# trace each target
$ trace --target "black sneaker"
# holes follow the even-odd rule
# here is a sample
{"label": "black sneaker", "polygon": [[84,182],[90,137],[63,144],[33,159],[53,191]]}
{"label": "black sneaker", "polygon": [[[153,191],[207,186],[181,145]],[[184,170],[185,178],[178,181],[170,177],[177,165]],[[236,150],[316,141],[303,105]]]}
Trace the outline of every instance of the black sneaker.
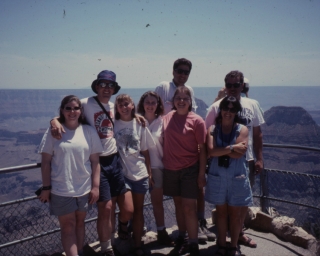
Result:
{"label": "black sneaker", "polygon": [[207,221],[204,219],[199,219],[199,229],[201,229],[203,233],[207,238],[208,241],[215,241],[216,239],[216,235],[208,230],[206,224],[207,226]]}
{"label": "black sneaker", "polygon": [[183,255],[187,253],[188,251],[188,237],[186,237],[178,236],[174,243],[174,248],[170,253],[170,255]]}
{"label": "black sneaker", "polygon": [[165,228],[162,230],[158,230],[157,233],[158,233],[157,238],[158,243],[162,245],[173,246],[174,244],[173,240],[171,238],[168,234]]}
{"label": "black sneaker", "polygon": [[192,243],[190,244],[189,245],[189,252],[190,254],[188,255],[192,256],[196,256],[200,255],[199,252],[199,245],[196,243]]}

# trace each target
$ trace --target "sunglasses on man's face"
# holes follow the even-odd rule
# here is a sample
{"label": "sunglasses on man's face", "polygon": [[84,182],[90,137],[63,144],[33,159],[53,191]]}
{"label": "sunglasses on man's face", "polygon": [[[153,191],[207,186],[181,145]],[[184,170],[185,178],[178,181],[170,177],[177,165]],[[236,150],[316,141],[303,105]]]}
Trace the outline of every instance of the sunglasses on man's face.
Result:
{"label": "sunglasses on man's face", "polygon": [[225,86],[227,86],[225,87],[229,89],[233,87],[235,88],[239,88],[241,84],[240,82],[236,83],[232,83],[234,84],[228,83],[227,82]]}
{"label": "sunglasses on man's face", "polygon": [[115,84],[111,82],[108,83],[102,82],[99,84],[100,87],[105,88],[115,88]]}
{"label": "sunglasses on man's face", "polygon": [[190,73],[190,71],[189,70],[179,69],[175,69],[175,73],[176,72],[179,74],[189,75]]}
{"label": "sunglasses on man's face", "polygon": [[227,107],[223,107],[222,110],[228,112],[229,111],[231,113],[237,113],[237,112],[236,108],[232,107],[233,108],[230,108],[226,106]]}

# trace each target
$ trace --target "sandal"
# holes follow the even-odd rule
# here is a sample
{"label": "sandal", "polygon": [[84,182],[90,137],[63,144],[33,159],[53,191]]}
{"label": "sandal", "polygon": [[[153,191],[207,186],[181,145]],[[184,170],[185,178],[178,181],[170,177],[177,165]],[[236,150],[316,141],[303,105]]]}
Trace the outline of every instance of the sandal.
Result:
{"label": "sandal", "polygon": [[218,249],[214,255],[215,256],[225,256],[227,253],[227,247],[218,245]]}
{"label": "sandal", "polygon": [[239,249],[237,248],[239,247],[229,247],[227,251],[227,254],[225,255],[230,256],[241,256],[241,253]]}
{"label": "sandal", "polygon": [[138,247],[134,248],[134,255],[139,256],[146,256],[145,252],[143,251],[142,247]]}
{"label": "sandal", "polygon": [[256,248],[257,246],[257,245],[250,237],[246,236],[248,238],[244,241],[239,239],[241,238],[240,237],[244,238],[245,240],[245,236],[243,235],[244,236],[240,236],[238,240],[238,244],[239,244],[252,248]]}
{"label": "sandal", "polygon": [[128,240],[130,238],[130,234],[128,230],[128,222],[124,223],[119,220],[118,221],[118,235],[120,239],[124,240]]}

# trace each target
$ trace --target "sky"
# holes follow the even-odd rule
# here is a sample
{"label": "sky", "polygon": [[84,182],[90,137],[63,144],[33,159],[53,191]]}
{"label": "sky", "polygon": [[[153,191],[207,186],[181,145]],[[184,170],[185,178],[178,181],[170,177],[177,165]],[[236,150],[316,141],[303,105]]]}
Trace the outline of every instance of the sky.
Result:
{"label": "sky", "polygon": [[67,88],[76,89],[89,88],[99,72],[106,69],[114,71],[117,75],[117,82],[124,88],[154,88],[162,81],[170,81],[172,77],[172,67],[175,60],[183,57],[192,61],[193,67],[187,83],[193,87],[222,87],[225,75],[232,70],[241,70],[250,81],[250,86],[319,86],[320,62],[320,0],[189,0],[104,0],[56,1],[0,0],[0,89],[62,89]]}

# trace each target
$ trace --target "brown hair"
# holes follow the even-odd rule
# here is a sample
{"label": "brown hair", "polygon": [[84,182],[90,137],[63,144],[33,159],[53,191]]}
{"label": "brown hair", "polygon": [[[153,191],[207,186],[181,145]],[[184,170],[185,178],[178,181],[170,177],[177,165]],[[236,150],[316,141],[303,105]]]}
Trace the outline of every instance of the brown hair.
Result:
{"label": "brown hair", "polygon": [[83,114],[83,110],[82,105],[80,100],[77,96],[73,95],[67,95],[69,96],[65,96],[62,100],[59,109],[59,114],[58,121],[61,123],[65,123],[65,118],[62,112],[66,105],[71,102],[74,101],[78,104],[81,109],[81,113],[78,119],[78,122],[82,124],[87,124],[86,120]]}
{"label": "brown hair", "polygon": [[138,104],[137,108],[137,112],[144,116],[145,115],[144,102],[145,98],[149,96],[157,98],[156,99],[157,103],[157,107],[155,113],[155,115],[159,116],[163,115],[164,111],[164,108],[162,100],[158,94],[156,92],[152,91],[146,91],[141,97]]}
{"label": "brown hair", "polygon": [[173,65],[173,70],[177,69],[180,65],[186,65],[188,66],[190,70],[189,70],[190,72],[192,68],[192,64],[191,61],[187,60],[189,59],[182,58],[180,58],[176,60]]}
{"label": "brown hair", "polygon": [[233,70],[235,71],[230,71],[225,77],[224,81],[226,84],[227,79],[230,78],[239,77],[240,79],[240,83],[243,83],[244,81],[244,77],[243,73],[237,70]]}
{"label": "brown hair", "polygon": [[135,118],[135,105],[131,97],[127,94],[121,94],[117,96],[115,100],[115,119],[118,120],[120,119],[120,113],[118,111],[118,106],[120,103],[124,101],[129,101],[132,105],[133,103],[133,108],[131,112],[131,117],[134,118]]}
{"label": "brown hair", "polygon": [[176,96],[178,93],[182,93],[187,94],[190,98],[190,104],[188,109],[189,113],[192,109],[192,100],[191,91],[185,86],[178,86],[176,90],[172,99],[172,106],[173,104],[172,110],[176,110],[176,108],[174,104],[174,100]]}

